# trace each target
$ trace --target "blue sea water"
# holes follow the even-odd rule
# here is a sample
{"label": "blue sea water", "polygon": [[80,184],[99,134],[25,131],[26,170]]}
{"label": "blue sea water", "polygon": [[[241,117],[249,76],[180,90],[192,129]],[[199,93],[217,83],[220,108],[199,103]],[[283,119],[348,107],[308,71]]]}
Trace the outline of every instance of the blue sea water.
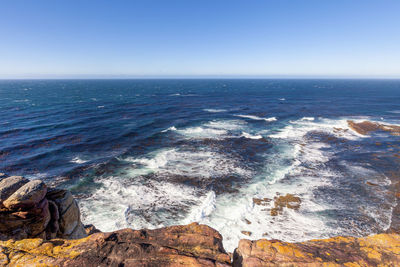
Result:
{"label": "blue sea water", "polygon": [[[367,120],[390,124],[400,124],[400,80],[189,80],[0,80],[0,171],[12,175],[23,175],[31,179],[40,178],[53,185],[71,189],[79,201],[84,221],[106,231],[127,227],[140,228],[152,228],[195,221],[210,225],[222,233],[226,250],[233,250],[240,238],[276,238],[291,241],[297,241],[332,236],[337,234],[359,236],[383,231],[389,227],[396,200],[388,191],[391,184],[390,174],[399,170],[399,162],[394,155],[399,152],[399,137],[382,131],[364,137],[348,128],[347,120],[363,121]],[[270,211],[274,206],[273,199],[288,193],[299,196],[302,204],[298,210],[285,209],[277,216],[271,216]],[[251,237],[244,235],[241,231],[251,231]],[[263,199],[260,206],[254,199]]]}

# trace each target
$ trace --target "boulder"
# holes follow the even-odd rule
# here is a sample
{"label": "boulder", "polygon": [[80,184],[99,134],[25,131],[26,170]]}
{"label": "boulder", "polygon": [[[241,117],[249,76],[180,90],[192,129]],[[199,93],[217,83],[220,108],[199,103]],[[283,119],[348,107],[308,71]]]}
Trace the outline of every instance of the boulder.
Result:
{"label": "boulder", "polygon": [[24,178],[20,176],[13,176],[5,178],[4,179],[0,181],[0,207],[2,202],[8,198],[23,185],[29,182],[29,180]]}
{"label": "boulder", "polygon": [[69,239],[78,239],[86,236],[85,230],[81,222],[79,208],[70,191],[59,189],[50,189],[48,193],[47,187],[42,181],[38,180],[30,181],[22,177],[13,176],[3,179],[0,183],[0,194],[2,201],[0,207],[0,240],[14,239],[17,240],[25,238],[39,237],[43,239],[52,239],[58,237]]}
{"label": "boulder", "polygon": [[167,227],[154,230],[137,230],[125,229],[109,233],[96,233],[82,239],[74,240],[56,239],[47,241],[40,239],[28,239],[17,241],[0,242],[0,259],[5,265],[18,266],[27,266],[34,265],[39,263],[44,266],[127,266],[208,266],[230,266],[230,257],[224,250],[222,246],[222,237],[217,231],[207,226],[194,223],[189,225]]}
{"label": "boulder", "polygon": [[45,196],[47,191],[47,187],[42,181],[38,180],[33,180],[23,185],[4,201],[3,204],[6,208],[10,209],[27,208],[32,207],[38,204]]}
{"label": "boulder", "polygon": [[268,240],[264,239],[253,241],[243,239],[239,241],[239,246],[235,251],[233,257],[233,266],[237,267],[280,266],[399,266],[400,262],[400,235],[396,234],[380,234],[362,238],[348,237],[339,237],[295,243],[289,243],[276,240]]}
{"label": "boulder", "polygon": [[58,218],[59,230],[57,236],[60,237],[70,239],[77,239],[86,236],[86,232],[82,223],[80,219],[80,211],[77,203],[70,192],[66,190],[60,189],[52,189],[47,193],[46,197],[56,204],[58,208]]}

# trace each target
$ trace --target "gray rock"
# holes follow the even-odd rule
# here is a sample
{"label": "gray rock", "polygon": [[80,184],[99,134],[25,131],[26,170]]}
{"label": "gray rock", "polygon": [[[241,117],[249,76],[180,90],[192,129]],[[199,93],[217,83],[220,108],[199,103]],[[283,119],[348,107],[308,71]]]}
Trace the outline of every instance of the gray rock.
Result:
{"label": "gray rock", "polygon": [[50,200],[55,202],[58,206],[59,218],[58,225],[59,223],[59,232],[58,236],[69,239],[73,239],[80,238],[87,236],[84,228],[81,222],[80,217],[80,211],[77,203],[70,192],[66,190],[60,189],[50,189],[46,196]]}
{"label": "gray rock", "polygon": [[81,222],[80,221],[73,231],[67,238],[70,239],[79,239],[87,236],[86,230]]}
{"label": "gray rock", "polygon": [[29,182],[29,180],[24,178],[20,176],[11,176],[0,181],[0,203],[4,201],[8,198],[23,185]]}
{"label": "gray rock", "polygon": [[73,201],[73,202],[64,213],[60,215],[60,231],[65,235],[71,235],[71,234],[80,222],[80,213],[79,208],[75,201]]}
{"label": "gray rock", "polygon": [[74,199],[72,195],[69,191],[61,189],[50,189],[48,193],[46,194],[46,198],[53,201],[57,204],[59,213],[61,215],[66,212],[67,209],[71,206],[74,201]]}
{"label": "gray rock", "polygon": [[10,209],[27,208],[32,207],[38,204],[45,196],[47,192],[47,187],[42,181],[38,180],[34,180],[25,184],[16,191],[2,203],[6,208]]}

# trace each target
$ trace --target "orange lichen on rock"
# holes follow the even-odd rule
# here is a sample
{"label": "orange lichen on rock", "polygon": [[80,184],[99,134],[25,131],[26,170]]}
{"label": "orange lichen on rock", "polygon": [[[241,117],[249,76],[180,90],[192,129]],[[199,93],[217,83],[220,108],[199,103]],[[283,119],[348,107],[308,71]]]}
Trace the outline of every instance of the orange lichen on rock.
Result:
{"label": "orange lichen on rock", "polygon": [[346,237],[337,237],[326,239],[314,240],[298,243],[289,243],[276,240],[268,240],[264,239],[255,241],[243,240],[239,241],[239,246],[234,253],[234,261],[233,266],[253,267],[260,266],[379,266],[395,266],[400,264],[400,235],[396,234],[379,234],[377,235],[362,238]]}
{"label": "orange lichen on rock", "polygon": [[26,239],[18,241],[10,240],[0,242],[0,266],[222,266],[230,266],[230,257],[223,248],[221,235],[215,230],[207,226],[195,223],[187,225],[167,227],[153,230],[137,230],[125,229],[109,233],[96,233],[85,238],[76,240],[54,239],[50,240],[34,239]]}

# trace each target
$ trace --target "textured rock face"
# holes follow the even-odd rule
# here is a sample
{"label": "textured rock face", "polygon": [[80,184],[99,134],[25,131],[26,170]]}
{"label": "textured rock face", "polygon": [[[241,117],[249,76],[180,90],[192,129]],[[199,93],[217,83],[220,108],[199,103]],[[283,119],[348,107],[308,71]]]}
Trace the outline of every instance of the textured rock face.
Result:
{"label": "textured rock face", "polygon": [[87,235],[80,220],[79,208],[69,191],[63,190],[48,189],[46,185],[40,180],[30,180],[17,176],[7,177],[3,175],[0,182],[0,240],[4,240],[13,239],[17,240],[25,238],[39,237],[45,239],[49,239],[57,237],[66,238],[81,238]]}
{"label": "textured rock face", "polygon": [[361,238],[347,237],[337,237],[328,239],[314,240],[298,243],[288,243],[275,240],[267,240],[263,239],[255,241],[245,240],[241,240],[238,247],[234,253],[234,257],[233,266],[253,267],[260,266],[379,266],[398,266],[400,263],[400,235],[396,234],[379,234],[373,236]]}
{"label": "textured rock face", "polygon": [[120,230],[112,233],[97,233],[83,239],[75,240],[56,239],[48,241],[40,239],[29,239],[18,241],[8,241],[0,242],[0,264],[14,266],[36,265],[65,266],[221,266],[230,266],[230,257],[223,249],[221,235],[211,227],[194,223],[189,225],[168,227],[154,230],[140,230],[136,231],[129,229]]}

